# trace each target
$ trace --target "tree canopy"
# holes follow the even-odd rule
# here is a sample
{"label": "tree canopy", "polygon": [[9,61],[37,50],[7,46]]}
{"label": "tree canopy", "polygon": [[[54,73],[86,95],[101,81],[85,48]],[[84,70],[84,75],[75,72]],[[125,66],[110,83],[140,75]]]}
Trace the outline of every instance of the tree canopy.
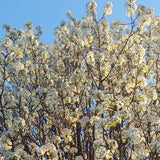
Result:
{"label": "tree canopy", "polygon": [[153,16],[153,9],[146,8],[144,5],[136,5],[135,0],[126,0],[125,5],[130,22],[125,22],[122,20],[114,20],[110,23],[107,22],[108,15],[112,13],[112,3],[108,1],[104,7],[102,16],[98,19],[96,9],[97,5],[95,1],[91,1],[86,4],[86,8],[87,16],[79,20],[77,19],[68,11],[67,15],[69,22],[62,21],[59,27],[55,28],[55,34],[56,38],[54,43],[50,45],[40,42],[39,38],[42,33],[41,26],[34,28],[31,22],[27,21],[24,26],[24,30],[14,28],[8,24],[2,25],[6,35],[1,39],[0,48],[0,159],[17,160],[48,160],[146,160],[156,160],[160,159],[160,106],[159,102],[160,98],[160,15]]}

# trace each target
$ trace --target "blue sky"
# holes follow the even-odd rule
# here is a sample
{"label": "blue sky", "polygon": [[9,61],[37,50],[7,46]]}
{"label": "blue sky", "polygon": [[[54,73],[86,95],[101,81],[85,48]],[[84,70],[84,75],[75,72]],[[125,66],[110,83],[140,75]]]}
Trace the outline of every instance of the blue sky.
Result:
{"label": "blue sky", "polygon": [[[60,22],[63,20],[67,20],[66,13],[67,11],[71,11],[74,16],[79,19],[82,17],[86,16],[85,7],[86,3],[90,0],[0,0],[0,39],[1,37],[2,39],[3,35],[2,25],[6,23],[11,25],[15,28],[19,29],[23,29],[24,23],[28,20],[32,22],[35,28],[38,25],[42,25],[43,33],[43,37],[42,35],[41,40],[48,44],[54,43],[53,42],[55,38],[55,37],[53,33],[55,27],[59,26]],[[113,8],[113,14],[108,17],[109,22],[110,21],[114,19],[125,19],[126,17],[125,15],[126,11],[123,5],[125,1],[126,0],[109,0],[113,3],[114,7]],[[137,0],[137,3],[145,4],[148,8],[154,8],[155,12],[156,15],[160,13],[160,1],[158,0]],[[99,17],[102,12],[103,7],[105,3],[107,0],[96,0],[98,6],[97,10]]]}

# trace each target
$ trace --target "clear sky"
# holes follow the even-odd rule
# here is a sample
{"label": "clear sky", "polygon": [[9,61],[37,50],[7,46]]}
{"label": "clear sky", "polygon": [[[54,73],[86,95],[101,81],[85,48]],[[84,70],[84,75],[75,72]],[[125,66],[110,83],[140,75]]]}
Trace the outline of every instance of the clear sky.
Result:
{"label": "clear sky", "polygon": [[[55,38],[53,33],[55,27],[59,26],[60,22],[63,20],[67,20],[66,13],[67,11],[71,11],[73,15],[74,16],[79,19],[82,17],[86,16],[85,7],[86,3],[90,0],[0,0],[0,38],[2,38],[3,34],[2,25],[6,23],[11,25],[15,28],[19,29],[23,29],[24,23],[28,20],[32,22],[35,28],[38,25],[42,25],[43,33],[43,37],[42,35],[41,40],[48,44],[54,43],[53,42]],[[125,15],[126,11],[123,5],[125,1],[126,0],[109,0],[113,3],[114,7],[113,8],[113,14],[108,17],[108,20],[118,19],[122,19],[126,18]],[[137,0],[137,3],[145,4],[148,8],[154,8],[155,12],[156,15],[160,13],[160,0]],[[102,12],[103,7],[105,3],[107,0],[96,0],[98,6],[97,10],[99,17]]]}

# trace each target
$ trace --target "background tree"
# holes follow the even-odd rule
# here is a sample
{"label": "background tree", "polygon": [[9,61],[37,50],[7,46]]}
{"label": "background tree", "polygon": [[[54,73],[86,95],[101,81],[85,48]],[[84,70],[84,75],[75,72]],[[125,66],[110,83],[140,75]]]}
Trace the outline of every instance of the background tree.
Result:
{"label": "background tree", "polygon": [[56,40],[54,44],[46,45],[39,41],[39,37],[42,33],[41,26],[36,27],[37,33],[33,33],[33,27],[30,21],[25,23],[25,30],[18,30],[8,25],[4,25],[5,37],[1,40],[0,51],[0,150],[1,159],[26,159],[81,160],[85,159],[92,160],[100,159],[105,160],[158,160],[160,157],[160,106],[159,102],[160,92],[159,74],[160,68],[159,52],[160,48],[160,15],[153,16],[153,9],[149,9],[142,5],[136,6],[135,0],[127,0],[125,4],[130,21],[126,23],[119,20],[114,20],[110,25],[107,21],[107,15],[112,13],[112,2],[107,2],[104,8],[102,17],[98,20],[96,9],[97,5],[95,1],[88,2],[86,6],[87,16],[79,20],[73,17],[71,12],[66,13],[70,21],[67,25],[63,20],[60,26],[55,29]]}

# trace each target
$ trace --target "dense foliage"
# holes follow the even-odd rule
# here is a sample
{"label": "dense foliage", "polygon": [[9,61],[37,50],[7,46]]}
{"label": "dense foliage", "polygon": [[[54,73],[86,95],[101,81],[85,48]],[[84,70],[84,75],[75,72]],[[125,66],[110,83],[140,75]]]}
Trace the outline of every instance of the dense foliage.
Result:
{"label": "dense foliage", "polygon": [[67,25],[63,20],[60,26],[55,29],[56,40],[53,44],[47,45],[39,41],[39,37],[42,33],[41,26],[37,27],[35,33],[31,22],[25,22],[25,30],[18,30],[6,24],[3,27],[5,31],[5,37],[1,39],[0,50],[0,159],[21,160],[37,160],[41,159],[64,160],[154,160],[160,159],[160,106],[159,102],[160,94],[160,15],[153,16],[153,9],[149,9],[142,5],[136,5],[134,0],[127,0],[125,4],[130,21],[128,23],[118,20],[114,20],[109,24],[107,21],[108,14],[112,14],[112,2],[107,2],[104,8],[102,17],[98,20],[96,9],[97,5],[95,1],[88,2],[86,6],[87,16],[79,20],[72,16],[71,12],[66,13],[70,21]]}

